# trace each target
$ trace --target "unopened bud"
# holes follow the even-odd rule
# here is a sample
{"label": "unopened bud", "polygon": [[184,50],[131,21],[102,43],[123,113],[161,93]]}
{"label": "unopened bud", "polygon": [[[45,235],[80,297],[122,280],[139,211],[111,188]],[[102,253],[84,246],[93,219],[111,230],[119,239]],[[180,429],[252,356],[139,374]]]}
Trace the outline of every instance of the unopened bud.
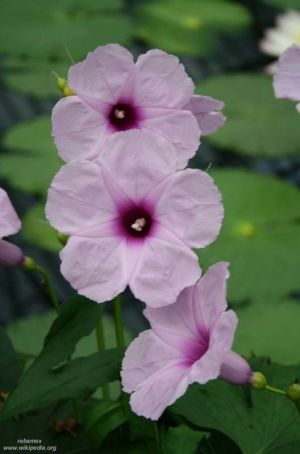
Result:
{"label": "unopened bud", "polygon": [[64,96],[74,96],[75,94],[75,92],[66,84],[63,90],[63,92]]}
{"label": "unopened bud", "polygon": [[23,266],[24,269],[28,271],[32,271],[32,270],[36,269],[36,262],[30,257],[25,257],[25,259],[22,266]]}
{"label": "unopened bud", "polygon": [[266,389],[267,383],[267,381],[264,375],[260,372],[253,372],[251,379],[251,384],[254,389],[258,390],[262,390]]}
{"label": "unopened bud", "polygon": [[297,402],[298,400],[300,403],[300,384],[296,383],[290,385],[287,391],[287,394],[290,400]]}
{"label": "unopened bud", "polygon": [[56,82],[57,86],[61,93],[65,96],[71,96],[75,94],[73,90],[68,86],[67,80],[61,77],[55,72],[53,72],[53,73],[56,78]]}

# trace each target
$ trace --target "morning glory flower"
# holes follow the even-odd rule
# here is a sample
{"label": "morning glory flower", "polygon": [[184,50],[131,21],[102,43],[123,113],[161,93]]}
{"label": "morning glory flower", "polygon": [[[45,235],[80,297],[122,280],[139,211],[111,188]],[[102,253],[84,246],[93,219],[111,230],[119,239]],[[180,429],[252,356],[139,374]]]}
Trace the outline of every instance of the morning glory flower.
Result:
{"label": "morning glory flower", "polygon": [[217,238],[223,217],[223,208],[220,194],[211,177],[203,171],[192,169],[177,171],[176,151],[172,144],[153,133],[134,130],[113,135],[108,139],[101,162],[83,161],[74,161],[63,166],[54,179],[49,190],[46,212],[49,221],[56,229],[70,237],[61,254],[62,263],[61,270],[63,275],[79,293],[98,302],[109,301],[129,286],[136,297],[153,307],[163,306],[174,302],[182,289],[195,283],[201,274],[197,256],[190,248],[203,248]]}
{"label": "morning glory flower", "polygon": [[0,187],[0,254],[0,264],[8,266],[17,266],[22,265],[24,261],[24,257],[23,253],[19,247],[3,239],[4,237],[12,235],[16,233],[20,230],[21,226],[21,222],[16,213],[6,192]]}
{"label": "morning glory flower", "polygon": [[220,377],[232,383],[250,383],[252,378],[252,370],[246,361],[231,350],[238,319],[232,310],[227,310],[226,293],[226,280],[229,275],[227,267],[228,263],[220,262],[209,268],[205,275],[194,285],[183,290],[174,304],[160,308],[146,308],[144,314],[150,323],[151,329],[142,332],[129,346],[125,354],[122,366],[122,383],[124,391],[131,394],[130,403],[132,409],[136,414],[155,420],[159,418],[165,409],[185,393],[189,385],[193,383],[203,384],[213,379]]}
{"label": "morning glory flower", "polygon": [[[278,68],[274,78],[274,85],[275,93],[277,98],[287,98],[296,101],[300,101],[300,46],[293,45],[283,53],[279,60]],[[300,103],[296,106],[298,111],[300,111]]]}
{"label": "morning glory flower", "polygon": [[222,103],[211,98],[194,95],[194,84],[177,57],[156,49],[139,56],[136,63],[128,50],[116,44],[109,44],[98,48],[88,54],[85,60],[70,67],[68,78],[68,86],[75,95],[62,98],[54,108],[52,118],[54,140],[60,155],[66,162],[81,159],[93,160],[102,153],[106,139],[110,136],[125,131],[134,129],[153,132],[172,142],[177,152],[178,167],[183,168],[198,149],[200,135],[211,133],[224,124],[225,119],[220,111],[224,107]]}

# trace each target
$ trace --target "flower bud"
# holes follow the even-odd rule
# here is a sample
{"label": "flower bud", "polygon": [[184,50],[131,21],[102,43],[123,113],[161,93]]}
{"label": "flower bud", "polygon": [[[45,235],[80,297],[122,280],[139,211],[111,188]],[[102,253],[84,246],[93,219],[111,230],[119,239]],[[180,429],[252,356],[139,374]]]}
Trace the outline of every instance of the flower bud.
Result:
{"label": "flower bud", "polygon": [[23,268],[28,271],[31,271],[36,269],[36,264],[34,260],[30,257],[25,257],[24,263],[23,264]]}
{"label": "flower bud", "polygon": [[293,401],[299,401],[300,403],[300,384],[296,383],[293,383],[295,384],[290,385],[287,391],[287,394],[290,400],[291,399]]}
{"label": "flower bud", "polygon": [[264,375],[260,372],[253,372],[251,379],[251,384],[254,389],[259,390],[263,390],[265,389],[267,385],[267,381]]}
{"label": "flower bud", "polygon": [[252,372],[251,368],[247,361],[240,356],[236,352],[230,351],[226,356],[224,361],[221,367],[220,376],[222,378],[230,383],[237,384],[251,383]]}
{"label": "flower bud", "polygon": [[13,267],[16,266],[21,266],[24,262],[25,258],[23,253],[21,249],[17,246],[5,240],[1,239],[0,240],[0,264]]}

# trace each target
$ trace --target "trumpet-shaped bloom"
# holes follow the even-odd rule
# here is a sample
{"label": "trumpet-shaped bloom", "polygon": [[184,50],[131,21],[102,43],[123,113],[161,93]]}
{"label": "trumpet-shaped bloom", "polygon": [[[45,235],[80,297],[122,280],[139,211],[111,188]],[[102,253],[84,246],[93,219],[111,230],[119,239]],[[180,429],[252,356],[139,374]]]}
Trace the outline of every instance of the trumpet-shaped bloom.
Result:
{"label": "trumpet-shaped bloom", "polygon": [[[274,78],[274,85],[275,93],[278,98],[286,98],[291,99],[296,101],[300,101],[300,47],[295,45],[286,50],[279,59],[278,69]],[[297,106],[298,111],[300,111],[300,103]]]}
{"label": "trumpet-shaped bloom", "polygon": [[231,310],[227,310],[226,295],[226,280],[229,275],[226,262],[219,262],[210,268],[197,284],[183,290],[174,304],[161,308],[148,308],[143,312],[151,324],[151,329],[144,331],[132,342],[126,351],[122,366],[122,384],[125,392],[132,393],[130,403],[132,410],[139,415],[155,420],[159,418],[165,409],[185,393],[189,385],[195,382],[203,384],[220,376],[233,383],[250,383],[252,372],[249,365],[238,355],[231,351],[237,320],[235,313]]}
{"label": "trumpet-shaped bloom", "polygon": [[151,306],[161,306],[173,303],[181,290],[197,281],[201,273],[196,254],[190,248],[201,248],[215,240],[221,226],[223,211],[219,193],[210,176],[199,170],[188,169],[176,172],[176,150],[167,140],[148,132],[130,131],[110,137],[101,163],[86,161],[75,161],[63,166],[54,179],[49,191],[46,213],[51,224],[57,229],[70,237],[61,254],[63,275],[79,293],[99,302],[110,300],[125,289],[128,284],[135,296]]}
{"label": "trumpet-shaped bloom", "polygon": [[223,104],[205,97],[193,96],[194,85],[178,58],[156,49],[139,56],[135,64],[132,54],[124,48],[114,43],[98,48],[88,54],[85,60],[70,67],[68,78],[68,84],[76,95],[61,99],[54,108],[52,118],[54,139],[61,157],[67,162],[80,159],[94,160],[102,153],[107,137],[116,133],[133,129],[153,132],[172,142],[176,149],[178,158],[178,167],[182,169],[198,149],[200,135],[212,132],[224,123],[224,118],[220,112],[214,112],[223,108]]}
{"label": "trumpet-shaped bloom", "polygon": [[12,205],[6,192],[1,188],[0,189],[0,253],[0,263],[7,266],[18,266],[22,264],[24,260],[24,256],[20,248],[14,245],[2,238],[16,233],[21,229],[21,223]]}

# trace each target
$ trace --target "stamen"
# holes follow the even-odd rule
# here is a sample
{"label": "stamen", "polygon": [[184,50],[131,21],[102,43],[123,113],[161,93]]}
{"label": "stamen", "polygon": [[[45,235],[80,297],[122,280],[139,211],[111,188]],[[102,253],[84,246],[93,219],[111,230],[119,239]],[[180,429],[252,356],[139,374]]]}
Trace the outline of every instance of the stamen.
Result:
{"label": "stamen", "polygon": [[131,226],[131,228],[139,232],[141,232],[143,228],[144,226],[145,228],[146,222],[145,218],[138,218]]}
{"label": "stamen", "polygon": [[114,116],[118,119],[124,119],[125,117],[125,112],[126,111],[122,110],[116,108],[114,111]]}

